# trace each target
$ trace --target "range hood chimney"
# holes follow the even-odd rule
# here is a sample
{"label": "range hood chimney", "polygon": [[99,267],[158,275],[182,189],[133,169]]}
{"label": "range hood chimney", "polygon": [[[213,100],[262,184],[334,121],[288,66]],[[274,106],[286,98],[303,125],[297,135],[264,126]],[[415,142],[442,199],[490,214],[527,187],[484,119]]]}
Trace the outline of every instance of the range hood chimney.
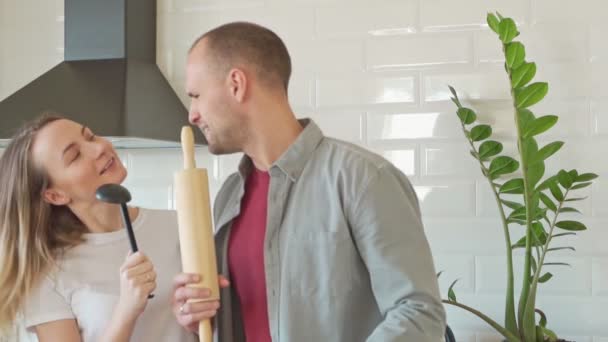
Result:
{"label": "range hood chimney", "polygon": [[[65,0],[65,40],[64,61],[0,102],[0,137],[6,145],[7,140],[22,123],[36,117],[46,110],[53,110],[90,127],[97,135],[110,137],[116,147],[168,147],[179,146],[180,127],[187,124],[187,110],[156,65],[156,0]],[[202,135],[197,134],[197,143],[204,143]]]}

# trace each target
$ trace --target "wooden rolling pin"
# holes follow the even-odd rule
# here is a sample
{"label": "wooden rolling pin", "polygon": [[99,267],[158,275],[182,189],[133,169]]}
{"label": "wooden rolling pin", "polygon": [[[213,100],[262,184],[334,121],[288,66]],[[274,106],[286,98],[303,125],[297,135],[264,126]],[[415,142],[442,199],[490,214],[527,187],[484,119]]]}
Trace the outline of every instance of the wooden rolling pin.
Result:
{"label": "wooden rolling pin", "polygon": [[[184,170],[176,172],[174,176],[174,182],[176,198],[176,206],[178,217],[179,235],[183,273],[199,273],[203,279],[200,283],[191,285],[194,287],[207,288],[211,290],[211,295],[208,300],[219,300],[219,289],[215,249],[211,215],[207,169],[201,168],[196,168],[194,154],[194,140],[192,130],[189,126],[183,126],[181,133],[181,139],[184,161]],[[212,342],[213,336],[210,319],[200,322],[199,329],[199,341],[204,342]]]}

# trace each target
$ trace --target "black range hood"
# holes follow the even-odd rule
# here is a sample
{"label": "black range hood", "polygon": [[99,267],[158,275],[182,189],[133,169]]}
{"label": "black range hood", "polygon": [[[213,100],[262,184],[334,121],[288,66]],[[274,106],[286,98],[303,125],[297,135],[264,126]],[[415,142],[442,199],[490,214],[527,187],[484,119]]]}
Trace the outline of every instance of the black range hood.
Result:
{"label": "black range hood", "polygon": [[[22,123],[35,117],[45,110],[53,110],[90,127],[96,134],[109,137],[117,147],[157,147],[178,146],[181,127],[188,124],[186,109],[156,64],[156,0],[65,0],[65,38],[64,61],[0,102],[0,139],[8,139]],[[197,133],[197,143],[204,143],[202,135]]]}

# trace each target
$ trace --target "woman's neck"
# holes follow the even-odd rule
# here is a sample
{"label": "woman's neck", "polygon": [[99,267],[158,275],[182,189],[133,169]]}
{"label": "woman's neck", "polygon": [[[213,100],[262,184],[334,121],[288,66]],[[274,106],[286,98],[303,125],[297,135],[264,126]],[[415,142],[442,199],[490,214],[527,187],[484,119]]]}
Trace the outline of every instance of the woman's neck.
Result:
{"label": "woman's neck", "polygon": [[[104,203],[105,202],[97,202],[87,208],[70,208],[75,214],[85,225],[90,233],[104,233],[116,231],[124,228],[124,224],[121,211],[120,205]],[[132,222],[136,219],[139,213],[139,209],[136,207],[128,207],[129,216]]]}

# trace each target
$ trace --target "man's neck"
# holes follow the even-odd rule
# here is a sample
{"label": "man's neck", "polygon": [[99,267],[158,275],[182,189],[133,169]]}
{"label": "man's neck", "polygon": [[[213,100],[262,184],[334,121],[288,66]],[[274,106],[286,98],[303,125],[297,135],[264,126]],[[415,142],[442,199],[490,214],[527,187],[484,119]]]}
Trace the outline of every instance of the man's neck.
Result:
{"label": "man's neck", "polygon": [[289,111],[284,112],[273,115],[268,115],[265,120],[253,125],[255,129],[252,129],[248,145],[244,150],[245,154],[250,157],[255,167],[260,170],[267,171],[289,148],[295,141],[302,131],[303,128],[290,109]]}

